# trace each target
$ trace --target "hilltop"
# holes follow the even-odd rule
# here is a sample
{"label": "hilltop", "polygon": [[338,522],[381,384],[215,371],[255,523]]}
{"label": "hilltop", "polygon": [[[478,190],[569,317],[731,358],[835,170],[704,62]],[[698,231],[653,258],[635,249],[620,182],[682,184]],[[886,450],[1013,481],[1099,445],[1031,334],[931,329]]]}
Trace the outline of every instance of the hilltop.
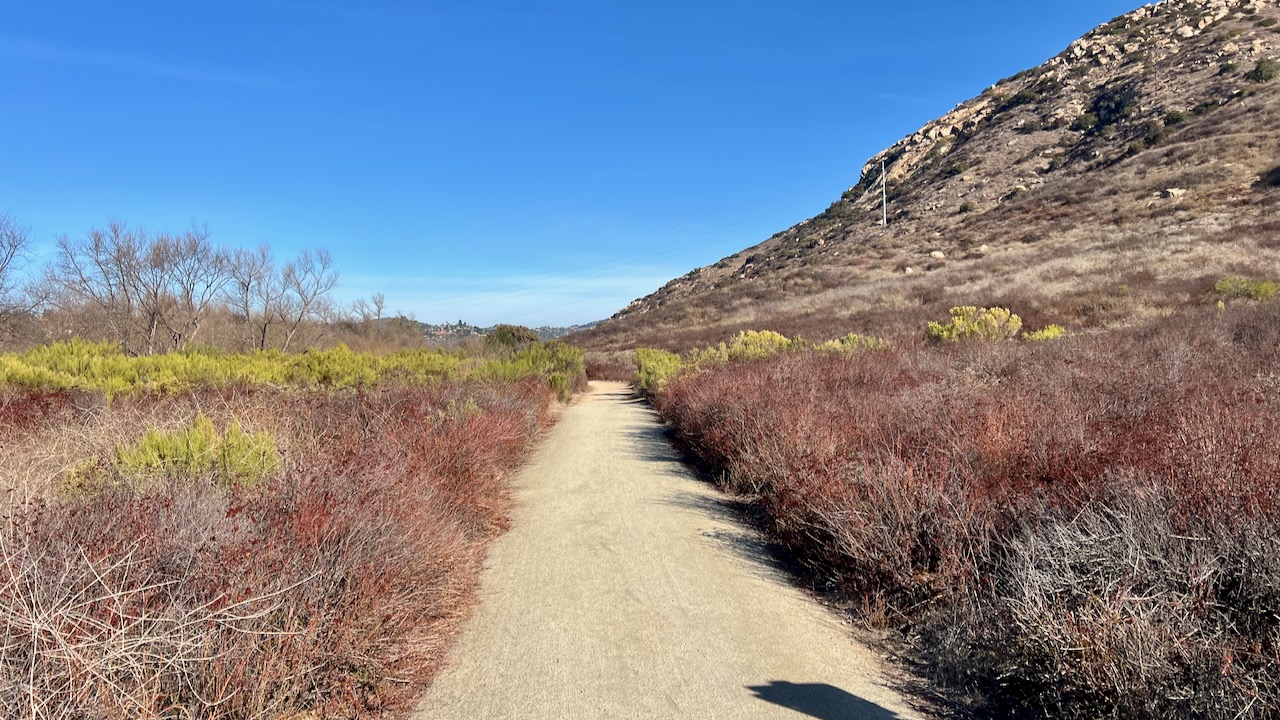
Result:
{"label": "hilltop", "polygon": [[[945,314],[951,304],[1011,306],[1032,325],[1056,321],[1076,328],[1121,325],[1210,299],[1213,284],[1225,274],[1276,275],[1280,266],[1280,12],[1273,0],[1169,0],[1122,15],[1092,31],[1040,66],[1006,78],[867,161],[858,182],[821,214],[727,258],[674,280],[573,339],[590,348],[620,348],[650,345],[685,349],[749,328],[766,328],[819,340],[853,331],[894,334]],[[881,227],[881,165],[885,168],[889,223]]]}

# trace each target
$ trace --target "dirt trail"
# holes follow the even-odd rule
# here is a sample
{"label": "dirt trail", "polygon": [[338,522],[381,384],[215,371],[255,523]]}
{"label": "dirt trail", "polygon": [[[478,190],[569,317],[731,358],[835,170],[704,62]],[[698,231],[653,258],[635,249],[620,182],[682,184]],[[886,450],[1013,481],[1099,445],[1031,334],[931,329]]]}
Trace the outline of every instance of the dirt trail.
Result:
{"label": "dirt trail", "polygon": [[691,474],[665,439],[654,414],[621,384],[593,383],[593,393],[566,411],[529,466],[516,480],[518,503],[512,530],[493,545],[481,590],[481,603],[415,717],[468,719],[725,718],[811,718],[865,720],[920,717],[898,695],[878,682],[883,669],[876,653],[854,643],[835,616],[789,584],[758,535],[736,521],[731,500]]}

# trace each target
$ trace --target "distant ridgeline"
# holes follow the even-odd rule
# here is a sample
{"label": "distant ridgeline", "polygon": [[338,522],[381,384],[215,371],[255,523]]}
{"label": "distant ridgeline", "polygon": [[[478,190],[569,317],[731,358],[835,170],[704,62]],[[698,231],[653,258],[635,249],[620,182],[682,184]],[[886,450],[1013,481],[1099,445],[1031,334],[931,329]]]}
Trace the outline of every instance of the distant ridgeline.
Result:
{"label": "distant ridgeline", "polygon": [[[482,327],[469,324],[460,320],[456,323],[440,324],[418,323],[422,334],[430,343],[451,343],[471,337],[479,337],[491,335],[500,325]],[[554,326],[542,326],[530,329],[536,333],[539,339],[546,340],[557,339],[574,332],[586,330],[594,326],[598,323],[587,323],[589,324],[562,327]]]}

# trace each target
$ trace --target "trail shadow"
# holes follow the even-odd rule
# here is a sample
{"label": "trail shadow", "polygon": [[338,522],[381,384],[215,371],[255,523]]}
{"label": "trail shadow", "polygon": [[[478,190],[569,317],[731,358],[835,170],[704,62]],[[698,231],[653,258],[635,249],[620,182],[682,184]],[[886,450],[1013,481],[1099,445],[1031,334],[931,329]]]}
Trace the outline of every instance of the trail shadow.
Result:
{"label": "trail shadow", "polygon": [[593,389],[590,395],[592,397],[617,402],[621,404],[634,405],[640,404],[649,405],[630,385],[623,388],[603,390],[605,389]]}
{"label": "trail shadow", "polygon": [[760,511],[748,501],[731,496],[682,491],[660,502],[718,521],[728,526],[701,531],[701,535],[715,541],[718,546],[740,560],[745,561],[757,576],[776,582],[794,584],[798,569],[792,556],[780,543],[772,541],[756,528],[751,518]]}
{"label": "trail shadow", "polygon": [[832,685],[817,683],[800,684],[774,680],[765,685],[746,687],[759,699],[822,720],[892,720],[899,717],[896,713]]}
{"label": "trail shadow", "polygon": [[[780,542],[771,539],[768,515],[754,494],[732,494],[717,483],[712,469],[684,447],[670,427],[662,423],[648,402],[633,393],[610,392],[628,403],[644,405],[650,421],[636,423],[625,430],[641,460],[659,465],[664,473],[678,473],[690,479],[690,485],[654,502],[667,504],[720,522],[724,526],[700,531],[702,536],[712,540],[738,560],[756,577],[797,587],[822,604],[839,610],[845,602],[833,580],[823,577],[804,565]],[[758,698],[816,718],[849,718],[853,720],[891,720],[899,715],[833,686],[772,681],[769,685],[748,687]],[[915,668],[907,667],[907,677],[886,678],[888,684],[925,708],[960,705],[946,702]],[[877,639],[866,637],[863,641],[904,661],[900,646],[888,637]]]}
{"label": "trail shadow", "polygon": [[752,497],[731,495],[718,486],[711,474],[702,467],[673,440],[671,429],[657,421],[655,413],[654,421],[637,425],[626,431],[641,460],[661,466],[664,473],[678,473],[686,476],[695,484],[659,501],[721,522],[729,527],[703,531],[702,535],[713,540],[735,557],[744,561],[758,577],[802,587],[819,594],[824,591],[815,584],[815,579],[782,544],[768,539],[765,513]]}
{"label": "trail shadow", "polygon": [[625,432],[628,438],[634,441],[638,457],[644,461],[668,464],[673,463],[685,467],[697,480],[708,480],[687,463],[684,457],[671,443],[668,429],[657,422],[645,423],[628,428]]}

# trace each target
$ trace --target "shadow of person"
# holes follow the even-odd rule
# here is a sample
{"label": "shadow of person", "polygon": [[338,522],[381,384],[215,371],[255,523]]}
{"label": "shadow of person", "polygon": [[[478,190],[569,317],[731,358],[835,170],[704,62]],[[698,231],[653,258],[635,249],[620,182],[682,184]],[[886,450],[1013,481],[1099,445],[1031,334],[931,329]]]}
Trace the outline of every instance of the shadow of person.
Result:
{"label": "shadow of person", "polygon": [[821,720],[892,720],[900,716],[878,705],[831,685],[818,683],[798,684],[785,681],[771,681],[766,685],[746,686],[757,698]]}

